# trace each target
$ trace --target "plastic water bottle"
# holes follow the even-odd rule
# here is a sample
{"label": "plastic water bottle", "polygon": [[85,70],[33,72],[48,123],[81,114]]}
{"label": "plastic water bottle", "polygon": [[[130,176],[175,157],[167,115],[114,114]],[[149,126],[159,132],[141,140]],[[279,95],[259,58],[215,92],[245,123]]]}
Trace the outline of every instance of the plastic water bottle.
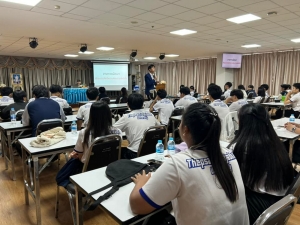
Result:
{"label": "plastic water bottle", "polygon": [[77,126],[76,121],[73,121],[71,125],[71,132],[73,135],[77,135]]}
{"label": "plastic water bottle", "polygon": [[295,122],[295,118],[294,114],[291,114],[290,119],[289,117],[289,122]]}
{"label": "plastic water bottle", "polygon": [[16,123],[16,113],[14,108],[11,108],[10,113],[11,122],[14,126]]}
{"label": "plastic water bottle", "polygon": [[171,138],[170,136],[168,143],[167,142],[167,147],[169,155],[174,155],[175,153],[175,143],[172,136]]}
{"label": "plastic water bottle", "polygon": [[161,161],[165,160],[164,159],[164,145],[162,144],[162,140],[158,140],[158,142],[156,146],[156,160]]}

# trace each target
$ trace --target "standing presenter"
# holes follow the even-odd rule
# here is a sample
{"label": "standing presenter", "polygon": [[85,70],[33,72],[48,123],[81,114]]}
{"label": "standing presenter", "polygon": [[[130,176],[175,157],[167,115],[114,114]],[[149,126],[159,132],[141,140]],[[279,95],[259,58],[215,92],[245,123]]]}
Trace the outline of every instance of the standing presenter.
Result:
{"label": "standing presenter", "polygon": [[155,75],[155,66],[152,64],[148,66],[148,71],[149,71],[145,76],[145,93],[147,96],[148,100],[150,100],[150,90],[151,90],[155,89],[155,85],[158,83],[157,78]]}

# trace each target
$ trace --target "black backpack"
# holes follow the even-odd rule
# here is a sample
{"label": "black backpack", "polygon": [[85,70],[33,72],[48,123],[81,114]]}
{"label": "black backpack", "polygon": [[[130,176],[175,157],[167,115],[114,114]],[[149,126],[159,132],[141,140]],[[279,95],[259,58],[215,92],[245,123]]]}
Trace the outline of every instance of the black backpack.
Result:
{"label": "black backpack", "polygon": [[[84,206],[85,211],[89,210],[93,210],[102,202],[112,196],[115,192],[119,190],[119,188],[132,182],[131,177],[134,177],[136,173],[141,173],[144,169],[146,173],[155,171],[159,166],[158,164],[150,165],[141,163],[126,159],[122,159],[117,161],[116,161],[109,164],[106,169],[106,175],[111,181],[111,183],[88,194],[86,202]],[[91,196],[111,187],[111,189],[101,196],[95,201],[93,201]]]}

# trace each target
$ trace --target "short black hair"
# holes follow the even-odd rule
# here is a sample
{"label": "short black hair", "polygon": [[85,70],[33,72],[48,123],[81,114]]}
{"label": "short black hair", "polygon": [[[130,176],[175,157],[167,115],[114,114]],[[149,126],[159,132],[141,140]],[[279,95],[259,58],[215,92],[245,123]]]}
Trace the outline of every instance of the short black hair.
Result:
{"label": "short black hair", "polygon": [[62,87],[60,85],[56,85],[52,84],[50,87],[50,89],[49,89],[51,93],[62,93],[63,91]]}
{"label": "short black hair", "polygon": [[23,98],[26,97],[26,92],[21,90],[18,90],[13,92],[13,96],[14,102],[20,102],[24,100]]}
{"label": "short black hair", "polygon": [[183,88],[184,87],[186,86],[182,84],[182,86],[181,84],[179,89]]}
{"label": "short black hair", "polygon": [[209,87],[213,85],[217,85],[215,83],[211,83],[207,86]]}
{"label": "short black hair", "polygon": [[194,90],[194,86],[190,86],[190,89]]}
{"label": "short black hair", "polygon": [[184,87],[180,89],[180,93],[185,95],[189,95],[190,93],[190,89],[188,87]]}
{"label": "short black hair", "polygon": [[262,87],[266,90],[270,89],[269,88],[269,85],[267,84],[262,84],[261,87]]}
{"label": "short black hair", "polygon": [[292,87],[288,84],[282,84],[281,87],[285,90],[290,89]]}
{"label": "short black hair", "polygon": [[142,109],[144,101],[144,97],[140,94],[136,93],[133,93],[129,95],[128,100],[128,105],[131,110]]}
{"label": "short black hair", "polygon": [[98,98],[99,93],[98,89],[95,87],[89,87],[86,91],[87,98],[91,100],[96,100],[97,96]]}
{"label": "short black hair", "polygon": [[297,89],[299,89],[300,92],[300,83],[294,83],[293,86],[294,87]]}
{"label": "short black hair", "polygon": [[229,86],[230,89],[232,87],[232,83],[231,82],[227,82],[226,81],[225,85]]}
{"label": "short black hair", "polygon": [[246,90],[245,89],[244,85],[238,85],[238,89],[242,90]]}
{"label": "short black hair", "polygon": [[235,89],[230,92],[230,96],[235,96],[239,99],[243,99],[244,95],[243,97],[243,92],[242,91],[238,89]]}
{"label": "short black hair", "polygon": [[220,99],[222,95],[222,90],[220,86],[216,85],[213,85],[209,86],[207,90],[210,96],[214,99]]}
{"label": "short black hair", "polygon": [[167,94],[167,92],[163,89],[159,89],[157,92],[157,96],[160,96],[158,97],[162,99],[166,98]]}
{"label": "short black hair", "polygon": [[103,93],[107,92],[106,91],[105,87],[99,87],[99,93],[103,94]]}
{"label": "short black hair", "polygon": [[254,86],[252,85],[248,85],[248,88],[254,89]]}
{"label": "short black hair", "polygon": [[12,92],[13,94],[13,89],[10,87],[3,87],[1,90],[1,95],[4,96],[9,96]]}
{"label": "short black hair", "polygon": [[152,64],[148,66],[148,71],[154,67],[154,68],[156,67]]}
{"label": "short black hair", "polygon": [[38,85],[36,86],[35,86],[33,90],[33,94],[36,98],[45,97],[49,98],[49,92],[48,88],[47,88],[43,85]]}

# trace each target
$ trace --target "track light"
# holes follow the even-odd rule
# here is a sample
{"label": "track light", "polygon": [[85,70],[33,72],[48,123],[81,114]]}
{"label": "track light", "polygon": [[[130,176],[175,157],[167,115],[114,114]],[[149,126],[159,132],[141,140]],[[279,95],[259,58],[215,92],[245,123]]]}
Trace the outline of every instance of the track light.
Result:
{"label": "track light", "polygon": [[80,51],[80,52],[84,52],[87,51],[87,44],[81,44]]}
{"label": "track light", "polygon": [[137,55],[137,50],[132,50],[132,53],[129,55],[133,58],[135,58]]}
{"label": "track light", "polygon": [[165,53],[160,53],[159,59],[162,60],[165,58]]}
{"label": "track light", "polygon": [[34,37],[35,38],[29,38],[29,46],[34,49],[38,46],[38,39]]}

